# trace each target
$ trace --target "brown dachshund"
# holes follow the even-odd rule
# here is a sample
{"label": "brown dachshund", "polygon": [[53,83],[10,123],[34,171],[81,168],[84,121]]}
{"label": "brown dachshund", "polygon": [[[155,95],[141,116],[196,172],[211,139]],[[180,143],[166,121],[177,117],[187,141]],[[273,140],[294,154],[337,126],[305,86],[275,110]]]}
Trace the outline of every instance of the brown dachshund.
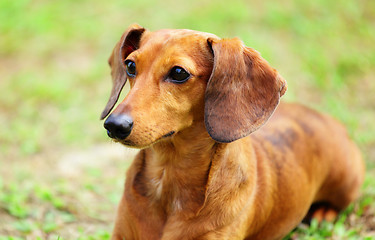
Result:
{"label": "brown dachshund", "polygon": [[103,120],[113,108],[127,79],[130,83],[130,91],[104,123],[110,137],[127,146],[141,149],[127,173],[125,189],[118,211],[112,239],[172,240],[193,239],[248,239],[255,240],[280,239],[291,231],[307,214],[312,204],[321,203],[312,214],[315,218],[333,220],[339,211],[344,208],[357,197],[364,177],[364,167],[359,150],[349,138],[343,126],[332,118],[300,105],[282,103],[276,108],[287,87],[285,80],[253,49],[247,47],[238,39],[221,39],[214,35],[190,30],[163,30],[151,32],[137,25],[131,25],[114,49],[109,61],[112,70],[113,88],[109,101],[101,116]]}

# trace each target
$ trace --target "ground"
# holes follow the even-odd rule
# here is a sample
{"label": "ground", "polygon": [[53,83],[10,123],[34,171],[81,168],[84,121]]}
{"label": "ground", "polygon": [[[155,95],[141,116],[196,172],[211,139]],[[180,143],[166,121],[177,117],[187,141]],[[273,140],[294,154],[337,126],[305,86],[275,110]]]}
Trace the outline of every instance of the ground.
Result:
{"label": "ground", "polygon": [[255,48],[279,71],[288,82],[288,90],[282,100],[299,102],[332,115],[346,125],[352,138],[359,145],[367,166],[366,178],[360,199],[343,212],[335,223],[301,225],[285,239],[375,239],[375,76],[375,1],[338,0],[334,1],[321,0],[311,1],[295,0],[273,1],[218,1],[204,0],[180,1],[118,0],[110,1],[88,0],[71,1],[21,0],[5,0],[0,2],[0,141],[0,240],[21,239],[109,239],[117,204],[122,192],[126,169],[130,163],[134,152],[112,142],[106,135],[99,117],[109,95],[111,80],[107,60],[114,45],[129,24],[136,22],[151,30],[163,28],[187,28],[214,33],[222,37],[240,37],[247,46]]}

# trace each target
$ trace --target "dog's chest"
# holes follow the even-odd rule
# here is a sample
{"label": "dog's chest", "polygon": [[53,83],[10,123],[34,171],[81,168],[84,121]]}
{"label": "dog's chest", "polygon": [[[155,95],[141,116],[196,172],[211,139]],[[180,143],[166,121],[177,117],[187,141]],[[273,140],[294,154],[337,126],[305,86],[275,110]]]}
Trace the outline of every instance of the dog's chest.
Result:
{"label": "dog's chest", "polygon": [[150,196],[149,200],[152,201],[153,205],[161,209],[168,214],[175,214],[182,211],[195,211],[203,204],[205,197],[205,190],[207,174],[203,173],[194,173],[194,168],[173,164],[168,164],[169,162],[158,159],[152,162],[155,163],[165,163],[156,165],[152,163],[145,167],[145,176],[147,184],[148,195]]}
{"label": "dog's chest", "polygon": [[165,210],[170,213],[174,213],[182,210],[182,204],[181,200],[182,196],[182,191],[178,185],[177,181],[170,181],[176,178],[173,173],[168,172],[167,170],[163,169],[160,177],[155,177],[151,179],[150,184],[150,190],[153,197],[153,200]]}

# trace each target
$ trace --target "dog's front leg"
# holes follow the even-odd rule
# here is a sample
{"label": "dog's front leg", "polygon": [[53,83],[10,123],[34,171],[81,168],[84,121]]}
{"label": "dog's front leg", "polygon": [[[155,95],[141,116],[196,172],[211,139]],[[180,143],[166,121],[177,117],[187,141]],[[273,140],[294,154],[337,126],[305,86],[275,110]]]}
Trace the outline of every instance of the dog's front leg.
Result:
{"label": "dog's front leg", "polygon": [[217,231],[211,231],[207,232],[201,231],[197,231],[190,229],[182,228],[178,228],[180,229],[176,229],[169,231],[165,231],[163,235],[162,240],[220,240],[243,240],[245,236],[236,236],[236,234],[232,234],[222,229]]}
{"label": "dog's front leg", "polygon": [[165,240],[200,240],[205,240],[224,239],[228,239],[226,238],[218,238],[213,236],[213,234],[209,234],[207,233],[211,230],[205,228],[205,226],[209,226],[211,224],[203,223],[199,225],[198,225],[194,223],[190,223],[183,221],[169,221],[166,226],[163,232],[162,238],[160,239]]}
{"label": "dog's front leg", "polygon": [[215,219],[208,217],[199,216],[188,220],[182,219],[178,217],[170,217],[167,222],[165,226],[163,231],[162,240],[229,240],[241,240],[246,237],[242,235],[247,231],[243,230],[246,229],[246,216],[241,216],[239,215],[237,219],[230,223],[226,225],[220,222],[220,216],[216,216]]}

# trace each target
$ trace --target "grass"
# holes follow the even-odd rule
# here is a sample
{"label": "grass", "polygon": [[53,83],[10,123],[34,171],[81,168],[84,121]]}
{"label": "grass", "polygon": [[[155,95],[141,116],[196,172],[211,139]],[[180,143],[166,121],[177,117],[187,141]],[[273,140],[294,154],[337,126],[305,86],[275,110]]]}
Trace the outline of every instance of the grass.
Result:
{"label": "grass", "polygon": [[267,1],[219,1],[201,0],[183,1],[117,0],[104,2],[98,0],[60,1],[2,0],[0,4],[0,123],[2,127],[0,140],[0,239],[108,239],[112,227],[116,205],[121,195],[125,170],[131,158],[128,153],[109,142],[99,120],[99,115],[109,95],[110,87],[109,69],[106,62],[115,43],[129,24],[136,22],[151,30],[163,28],[188,28],[215,33],[223,37],[240,37],[247,45],[256,49],[287,79],[289,87],[285,99],[289,101],[298,101],[335,116],[347,126],[351,135],[361,148],[368,167],[362,197],[344,212],[335,224],[300,226],[285,239],[375,239],[374,201],[375,197],[375,126],[373,122],[375,118],[375,28],[375,1],[328,0],[305,1],[301,0]]}

